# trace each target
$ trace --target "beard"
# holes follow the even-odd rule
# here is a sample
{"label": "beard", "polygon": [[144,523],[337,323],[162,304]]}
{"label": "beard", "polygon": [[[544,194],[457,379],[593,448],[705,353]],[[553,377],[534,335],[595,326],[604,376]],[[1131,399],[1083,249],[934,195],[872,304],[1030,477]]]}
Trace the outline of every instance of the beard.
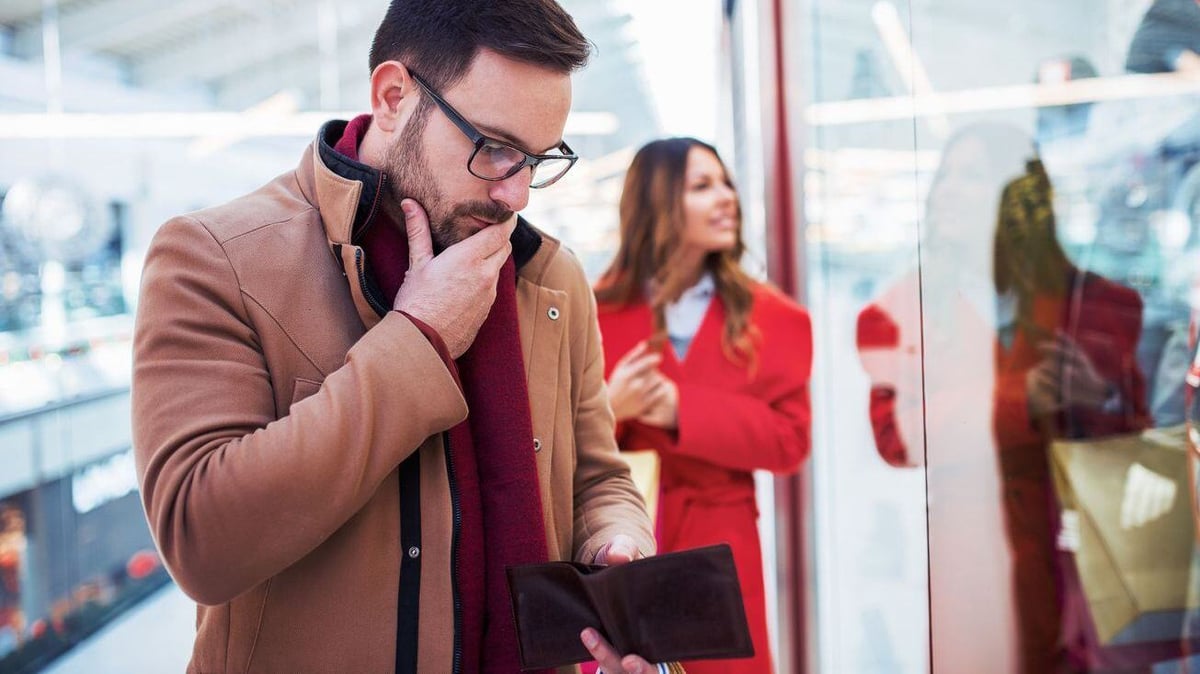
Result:
{"label": "beard", "polygon": [[452,204],[440,188],[428,164],[422,143],[424,129],[429,116],[429,109],[417,111],[388,151],[385,160],[385,171],[390,179],[388,213],[402,228],[405,221],[399,205],[404,198],[413,199],[424,208],[429,218],[431,235],[435,253],[464,240],[481,228],[471,217],[495,223],[506,221],[513,216],[513,212],[494,202],[470,201]]}

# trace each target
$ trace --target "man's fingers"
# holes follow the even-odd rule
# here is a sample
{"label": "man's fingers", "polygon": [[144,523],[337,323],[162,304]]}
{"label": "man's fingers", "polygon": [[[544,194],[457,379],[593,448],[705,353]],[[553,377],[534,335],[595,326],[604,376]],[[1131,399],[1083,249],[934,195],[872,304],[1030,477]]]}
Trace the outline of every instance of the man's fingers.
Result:
{"label": "man's fingers", "polygon": [[505,239],[496,250],[492,251],[483,258],[484,263],[495,264],[498,270],[512,253],[512,244]]}
{"label": "man's fingers", "polygon": [[592,628],[586,628],[581,633],[581,640],[589,652],[606,674],[616,674],[625,672],[620,656],[604,637]]}
{"label": "man's fingers", "polygon": [[405,224],[409,245],[410,269],[416,268],[424,264],[433,257],[433,248],[428,217],[424,210],[414,199],[405,199],[400,203],[405,217]]}
{"label": "man's fingers", "polygon": [[627,563],[637,558],[639,551],[638,546],[632,538],[625,534],[616,534],[610,542],[600,550],[595,559],[595,564],[608,565]]}
{"label": "man's fingers", "polygon": [[479,260],[490,258],[508,246],[511,233],[501,225],[491,225],[469,236],[465,239],[452,246],[447,250],[455,250],[465,255],[472,265]]}
{"label": "man's fingers", "polygon": [[515,213],[507,220],[497,225],[502,230],[504,239],[509,240],[514,232],[518,222],[518,217]]}
{"label": "man's fingers", "polygon": [[622,659],[621,664],[624,670],[631,674],[652,674],[659,671],[659,668],[651,664],[643,658],[636,655],[629,655]]}
{"label": "man's fingers", "polygon": [[480,268],[487,276],[490,282],[494,284],[507,260],[511,254],[511,246],[506,246],[483,260],[479,262]]}

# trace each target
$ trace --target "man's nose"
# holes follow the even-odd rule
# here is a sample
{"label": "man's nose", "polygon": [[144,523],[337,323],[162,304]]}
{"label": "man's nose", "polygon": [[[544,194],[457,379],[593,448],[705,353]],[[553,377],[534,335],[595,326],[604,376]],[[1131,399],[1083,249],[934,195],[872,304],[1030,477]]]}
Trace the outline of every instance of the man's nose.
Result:
{"label": "man's nose", "polygon": [[532,179],[532,168],[526,168],[503,180],[492,182],[489,191],[490,198],[496,203],[513,212],[520,212],[527,206],[529,199],[530,184]]}

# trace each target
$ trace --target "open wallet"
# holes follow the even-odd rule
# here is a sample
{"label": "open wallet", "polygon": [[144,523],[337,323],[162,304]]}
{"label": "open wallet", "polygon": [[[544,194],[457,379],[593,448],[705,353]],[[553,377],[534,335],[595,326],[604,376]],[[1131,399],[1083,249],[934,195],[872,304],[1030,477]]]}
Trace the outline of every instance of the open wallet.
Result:
{"label": "open wallet", "polygon": [[555,562],[508,567],[507,572],[523,669],[560,667],[593,659],[580,640],[580,632],[589,626],[598,630],[621,655],[636,654],[651,662],[750,657],[754,652],[731,548],[727,543],[642,559],[615,566],[593,566],[569,562]]}

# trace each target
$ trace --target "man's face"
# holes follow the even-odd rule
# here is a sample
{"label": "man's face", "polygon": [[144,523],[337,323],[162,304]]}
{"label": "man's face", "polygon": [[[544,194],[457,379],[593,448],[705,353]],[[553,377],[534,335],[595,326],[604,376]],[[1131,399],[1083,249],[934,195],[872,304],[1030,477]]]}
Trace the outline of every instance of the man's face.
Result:
{"label": "man's face", "polygon": [[[445,248],[494,223],[506,222],[528,204],[531,171],[528,167],[502,181],[486,181],[471,174],[467,166],[474,147],[471,140],[426,96],[423,115],[411,117],[387,152],[385,170],[391,182],[390,195],[395,208],[402,198],[413,198],[425,208],[429,216],[435,247]],[[570,76],[504,57],[487,50],[480,50],[465,76],[440,95],[483,134],[534,154],[546,153],[560,145],[571,100]]]}

